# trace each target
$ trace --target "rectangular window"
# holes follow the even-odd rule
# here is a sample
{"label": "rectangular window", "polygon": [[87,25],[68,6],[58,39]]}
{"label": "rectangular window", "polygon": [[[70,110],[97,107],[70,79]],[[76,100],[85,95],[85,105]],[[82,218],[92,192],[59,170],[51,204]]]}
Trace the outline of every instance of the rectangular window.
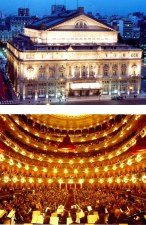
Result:
{"label": "rectangular window", "polygon": [[39,89],[39,97],[44,97],[45,95],[45,89],[41,88],[43,89]]}
{"label": "rectangular window", "polygon": [[104,76],[108,76],[108,72],[106,71],[104,71]]}
{"label": "rectangular window", "polygon": [[32,96],[33,92],[32,89],[29,89],[28,92],[27,90],[28,96]]}

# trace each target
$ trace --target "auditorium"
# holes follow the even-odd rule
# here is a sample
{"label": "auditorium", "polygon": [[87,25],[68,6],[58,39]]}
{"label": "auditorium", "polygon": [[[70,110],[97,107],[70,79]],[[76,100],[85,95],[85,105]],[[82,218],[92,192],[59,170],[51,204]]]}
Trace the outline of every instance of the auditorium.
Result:
{"label": "auditorium", "polygon": [[50,224],[54,225],[65,224],[146,224],[146,115],[136,114],[49,114],[2,114],[0,117],[0,175],[0,224]]}

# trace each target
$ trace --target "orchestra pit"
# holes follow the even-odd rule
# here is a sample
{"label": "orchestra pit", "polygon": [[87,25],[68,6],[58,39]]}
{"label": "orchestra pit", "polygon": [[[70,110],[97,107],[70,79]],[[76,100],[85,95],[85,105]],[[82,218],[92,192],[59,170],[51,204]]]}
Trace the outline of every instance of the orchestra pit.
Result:
{"label": "orchestra pit", "polygon": [[53,224],[51,225],[63,224],[146,224],[146,115],[119,115],[112,114],[104,115],[91,114],[73,115],[58,114],[42,115],[32,114],[15,115],[0,115],[0,175],[0,224]]}

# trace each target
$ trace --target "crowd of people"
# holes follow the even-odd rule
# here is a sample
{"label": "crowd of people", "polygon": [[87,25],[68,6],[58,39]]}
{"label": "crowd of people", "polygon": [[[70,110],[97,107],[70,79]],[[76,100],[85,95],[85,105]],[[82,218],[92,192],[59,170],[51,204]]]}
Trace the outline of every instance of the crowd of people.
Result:
{"label": "crowd of people", "polygon": [[[88,215],[98,215],[97,219],[96,224],[112,224],[125,223],[142,224],[146,223],[144,216],[146,213],[146,199],[142,198],[133,197],[129,192],[111,189],[104,189],[92,188],[86,187],[74,190],[59,189],[58,187],[36,187],[38,188],[18,190],[20,191],[18,193],[13,191],[10,195],[1,197],[0,210],[6,210],[6,215],[2,218],[0,222],[3,223],[7,215],[12,209],[15,210],[15,220],[17,224],[31,223],[33,211],[39,210],[43,213],[44,219],[44,224],[50,224],[50,218],[55,212],[59,219],[59,224],[66,224],[67,218],[71,216],[73,223],[81,223],[83,224],[88,223]],[[82,212],[83,215],[78,222],[76,219],[77,212]],[[57,214],[57,210],[62,205],[64,209],[62,213]]]}

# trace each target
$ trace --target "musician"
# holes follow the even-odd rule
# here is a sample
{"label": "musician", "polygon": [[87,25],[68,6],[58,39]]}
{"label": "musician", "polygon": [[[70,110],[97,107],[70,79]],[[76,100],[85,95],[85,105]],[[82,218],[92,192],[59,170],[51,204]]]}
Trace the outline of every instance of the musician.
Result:
{"label": "musician", "polygon": [[71,210],[71,206],[75,205],[76,203],[76,201],[74,193],[72,189],[70,189],[68,193],[68,197],[66,202],[65,203],[65,209],[67,210]]}

